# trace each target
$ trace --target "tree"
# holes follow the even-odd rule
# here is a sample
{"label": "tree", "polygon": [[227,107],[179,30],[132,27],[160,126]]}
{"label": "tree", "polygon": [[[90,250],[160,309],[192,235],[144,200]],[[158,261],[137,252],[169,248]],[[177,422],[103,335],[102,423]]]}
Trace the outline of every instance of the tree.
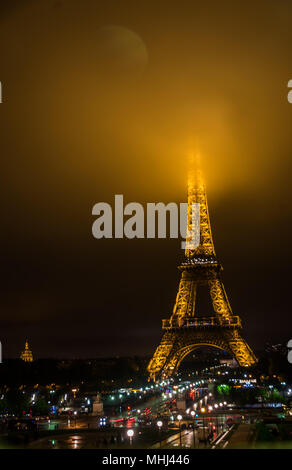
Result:
{"label": "tree", "polygon": [[38,415],[36,416],[48,415],[50,410],[50,406],[45,399],[46,398],[39,397],[41,398],[38,398],[32,407],[32,411],[34,416]]}

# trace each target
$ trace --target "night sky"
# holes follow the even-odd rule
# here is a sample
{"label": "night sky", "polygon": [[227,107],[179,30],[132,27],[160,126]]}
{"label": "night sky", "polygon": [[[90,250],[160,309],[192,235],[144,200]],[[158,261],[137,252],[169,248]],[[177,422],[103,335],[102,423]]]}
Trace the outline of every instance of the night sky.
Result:
{"label": "night sky", "polygon": [[126,202],[186,202],[187,157],[198,145],[206,180],[216,253],[224,267],[223,279],[234,313],[242,318],[245,337],[254,349],[262,349],[267,342],[287,341],[292,338],[291,317],[291,232],[292,106],[287,99],[287,83],[292,77],[292,3],[285,0],[274,1],[220,2],[175,1],[11,0],[0,4],[0,80],[2,84],[3,102],[0,106],[1,159],[1,250],[0,335],[4,357],[18,357],[28,336],[35,357],[90,357],[152,354],[161,336],[161,320],[171,314],[179,280],[177,266],[183,255],[179,240],[95,240],[91,234],[93,204],[102,201],[113,203],[115,194],[123,194]]}

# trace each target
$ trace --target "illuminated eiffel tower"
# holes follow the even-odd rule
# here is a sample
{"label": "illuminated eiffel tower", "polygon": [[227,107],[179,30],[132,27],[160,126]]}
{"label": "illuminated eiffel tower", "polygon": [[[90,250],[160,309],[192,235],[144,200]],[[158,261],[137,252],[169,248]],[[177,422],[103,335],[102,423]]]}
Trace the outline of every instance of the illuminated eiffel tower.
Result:
{"label": "illuminated eiffel tower", "polygon": [[[188,208],[187,239],[184,262],[179,266],[181,277],[177,296],[172,315],[169,319],[162,320],[162,327],[164,331],[161,341],[148,365],[149,379],[156,380],[160,377],[166,378],[177,372],[180,363],[187,355],[195,349],[202,346],[211,346],[224,350],[234,356],[240,366],[246,367],[254,365],[257,361],[256,357],[240,333],[242,327],[240,318],[233,313],[224,288],[220,273],[223,269],[216,256],[213,241],[209,216],[205,186],[198,171],[196,177],[191,173],[188,183]],[[206,286],[210,296],[213,311],[211,315],[203,317],[196,310],[196,299],[198,287]],[[199,246],[194,249],[188,241],[193,229],[192,206],[200,203],[200,225]]]}

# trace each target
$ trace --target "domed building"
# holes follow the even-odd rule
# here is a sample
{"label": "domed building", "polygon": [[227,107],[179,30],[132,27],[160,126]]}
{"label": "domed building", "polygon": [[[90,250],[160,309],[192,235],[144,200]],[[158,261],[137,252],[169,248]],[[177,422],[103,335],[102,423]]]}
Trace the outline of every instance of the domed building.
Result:
{"label": "domed building", "polygon": [[25,347],[24,351],[21,352],[20,359],[21,359],[26,362],[33,362],[33,356],[32,352],[29,347],[28,341],[26,339],[25,343]]}

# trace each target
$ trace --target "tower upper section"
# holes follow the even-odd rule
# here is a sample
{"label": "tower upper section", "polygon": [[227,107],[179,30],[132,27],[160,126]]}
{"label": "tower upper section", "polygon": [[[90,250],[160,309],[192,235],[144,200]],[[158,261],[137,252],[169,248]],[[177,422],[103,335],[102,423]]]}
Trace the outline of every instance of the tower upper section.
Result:
{"label": "tower upper section", "polygon": [[[189,171],[188,180],[188,209],[187,232],[187,242],[185,252],[186,264],[199,263],[217,263],[212,234],[209,214],[206,191],[205,186],[201,172],[199,168],[194,168],[193,164]],[[194,249],[188,241],[191,240],[193,232],[198,230],[200,231],[200,238],[199,236],[200,243],[198,247]],[[194,226],[193,221],[193,204],[200,204],[200,222]]]}

